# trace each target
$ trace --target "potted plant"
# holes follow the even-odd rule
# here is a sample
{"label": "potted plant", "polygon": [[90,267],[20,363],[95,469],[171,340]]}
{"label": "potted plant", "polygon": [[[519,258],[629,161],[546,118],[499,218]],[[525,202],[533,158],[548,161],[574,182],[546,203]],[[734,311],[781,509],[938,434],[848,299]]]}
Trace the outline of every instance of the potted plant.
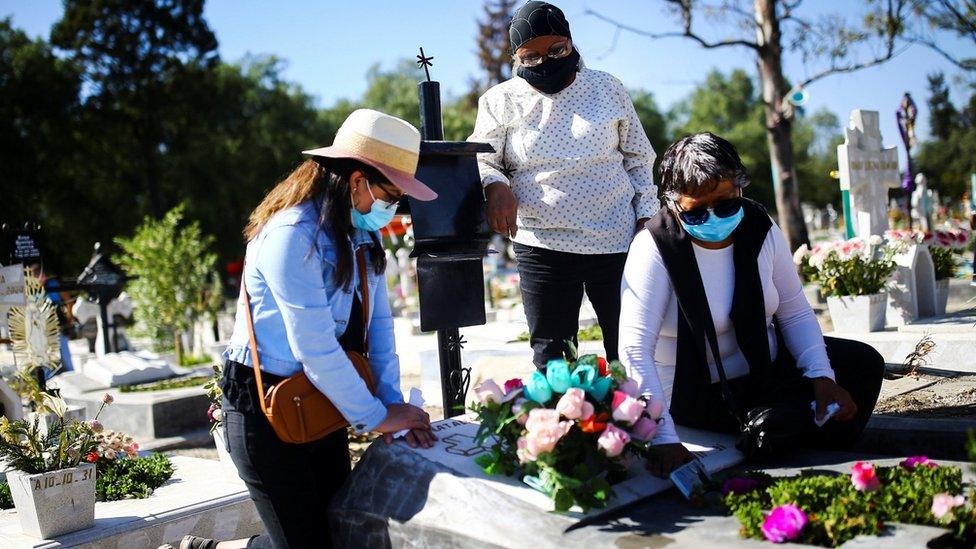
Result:
{"label": "potted plant", "polygon": [[233,462],[228,450],[226,434],[223,421],[224,415],[221,405],[222,391],[219,384],[223,376],[222,367],[216,363],[213,367],[214,374],[204,387],[205,392],[211,400],[207,415],[212,424],[210,431],[215,443],[219,460],[226,475],[235,479],[240,478],[236,467]]}
{"label": "potted plant", "polygon": [[941,315],[945,314],[949,293],[949,280],[955,277],[957,267],[954,254],[963,252],[967,247],[969,240],[968,230],[938,230],[933,233],[926,234],[924,241],[929,247],[935,269],[936,285],[935,315]]}
{"label": "potted plant", "polygon": [[11,421],[0,417],[0,457],[12,470],[7,472],[7,480],[22,530],[26,535],[46,539],[94,526],[94,514],[96,465],[87,460],[98,447],[101,427],[97,419],[103,408],[112,402],[111,395],[106,394],[94,419],[85,422],[65,421],[66,405],[61,398],[44,394],[45,406],[59,419],[45,430],[40,429],[39,418]]}
{"label": "potted plant", "polygon": [[841,332],[858,332],[879,331],[884,329],[886,304],[885,284],[895,267],[893,257],[905,248],[896,241],[888,241],[875,234],[868,239],[857,238],[818,245],[810,252],[808,260],[810,275],[820,286],[821,291],[827,298],[827,304],[835,330]]}

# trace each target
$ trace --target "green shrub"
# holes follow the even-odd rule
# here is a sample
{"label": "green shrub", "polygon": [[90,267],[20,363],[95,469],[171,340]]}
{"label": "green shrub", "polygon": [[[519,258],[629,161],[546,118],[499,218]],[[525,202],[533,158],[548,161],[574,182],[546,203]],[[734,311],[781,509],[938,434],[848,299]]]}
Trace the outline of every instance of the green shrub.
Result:
{"label": "green shrub", "polygon": [[13,502],[9,486],[5,481],[0,484],[0,510],[13,508]]}
{"label": "green shrub", "polygon": [[157,488],[170,479],[173,473],[173,468],[169,459],[161,454],[155,453],[150,456],[133,459],[117,459],[109,461],[100,460],[97,466],[96,495],[96,501],[112,501],[129,498],[139,499],[148,497]]}

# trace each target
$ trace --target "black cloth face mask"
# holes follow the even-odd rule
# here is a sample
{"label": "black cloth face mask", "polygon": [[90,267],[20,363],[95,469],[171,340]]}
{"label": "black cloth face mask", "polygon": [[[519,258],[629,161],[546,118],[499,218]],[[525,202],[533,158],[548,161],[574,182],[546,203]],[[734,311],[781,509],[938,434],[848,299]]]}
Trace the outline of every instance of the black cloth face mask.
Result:
{"label": "black cloth face mask", "polygon": [[578,70],[580,55],[574,47],[572,52],[565,57],[557,59],[548,59],[536,67],[519,67],[516,74],[525,80],[534,88],[546,94],[556,94],[570,85],[571,76]]}

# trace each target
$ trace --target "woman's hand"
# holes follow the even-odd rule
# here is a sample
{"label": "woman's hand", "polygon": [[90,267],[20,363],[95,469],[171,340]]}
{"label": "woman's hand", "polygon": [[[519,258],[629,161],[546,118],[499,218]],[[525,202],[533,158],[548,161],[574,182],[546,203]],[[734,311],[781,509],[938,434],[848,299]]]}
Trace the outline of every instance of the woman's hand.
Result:
{"label": "woman's hand", "polygon": [[648,455],[645,467],[651,474],[660,478],[667,478],[672,471],[694,459],[691,453],[680,443],[674,443],[670,444],[653,445],[648,448]]}
{"label": "woman's hand", "polygon": [[485,194],[487,202],[487,215],[490,228],[505,237],[514,238],[517,232],[517,213],[518,201],[508,185],[500,182],[489,184],[485,189]]}
{"label": "woman's hand", "polygon": [[388,444],[393,441],[393,434],[399,431],[407,429],[411,430],[430,431],[430,422],[429,415],[421,408],[408,404],[399,403],[387,406],[387,417],[376,427],[376,431],[384,434],[384,438]]}
{"label": "woman's hand", "polygon": [[840,421],[848,421],[854,419],[857,413],[857,407],[848,392],[831,379],[826,377],[813,378],[814,391],[816,403],[816,417],[819,419],[823,417],[826,412],[827,407],[831,402],[835,402],[841,407],[831,418]]}
{"label": "woman's hand", "polygon": [[[413,429],[407,433],[404,437],[408,445],[412,448],[422,447],[426,449],[432,447],[437,438],[429,429]],[[392,435],[389,435],[392,439]]]}

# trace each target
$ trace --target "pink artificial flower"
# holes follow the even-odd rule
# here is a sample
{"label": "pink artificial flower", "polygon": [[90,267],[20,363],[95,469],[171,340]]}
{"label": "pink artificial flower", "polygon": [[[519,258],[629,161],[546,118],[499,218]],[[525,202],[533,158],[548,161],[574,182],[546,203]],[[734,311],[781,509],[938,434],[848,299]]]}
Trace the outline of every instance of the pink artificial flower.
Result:
{"label": "pink artificial flower", "polygon": [[508,379],[504,384],[504,393],[508,394],[515,390],[523,387],[523,381],[519,378]]}
{"label": "pink artificial flower", "polygon": [[776,543],[780,543],[797,538],[807,522],[807,517],[803,510],[797,506],[792,504],[786,504],[774,508],[766,517],[761,527],[763,534],[767,540]]}
{"label": "pink artificial flower", "polygon": [[528,401],[527,399],[519,397],[521,398],[517,398],[512,406],[512,411],[513,415],[517,418],[518,423],[524,426],[528,418],[528,414],[523,411],[524,406]]}
{"label": "pink artificial flower", "polygon": [[851,479],[856,490],[864,492],[871,492],[875,491],[881,486],[873,464],[859,461],[853,465]]}
{"label": "pink artificial flower", "polygon": [[595,414],[595,409],[593,405],[589,402],[584,400],[581,406],[581,412],[580,419],[583,420],[591,417]]}
{"label": "pink artificial flower", "polygon": [[646,406],[646,411],[650,418],[656,421],[663,416],[664,408],[664,404],[662,400],[652,397],[647,403]]}
{"label": "pink artificial flower", "polygon": [[525,437],[519,437],[517,440],[517,447],[516,454],[519,460],[520,465],[530,461],[535,461],[537,456],[530,454],[527,445],[527,441]]}
{"label": "pink artificial flower", "polygon": [[585,397],[585,392],[579,388],[569,388],[566,392],[559,400],[556,405],[556,411],[560,413],[563,417],[574,420],[583,418],[583,404],[586,402]]}
{"label": "pink artificial flower", "polygon": [[619,456],[630,441],[630,436],[624,431],[609,423],[606,428],[597,440],[598,447],[603,450],[608,457],[614,457]]}
{"label": "pink artificial flower", "polygon": [[100,421],[92,419],[87,422],[90,429],[95,433],[101,433],[103,430],[103,426]]}
{"label": "pink artificial flower", "polygon": [[657,421],[645,416],[639,419],[633,426],[631,430],[631,435],[636,439],[642,441],[650,441],[656,433],[658,426]]}
{"label": "pink artificial flower", "polygon": [[618,386],[618,390],[623,392],[635,398],[639,396],[639,387],[637,381],[631,378],[627,378],[624,382],[621,382]]}
{"label": "pink artificial flower", "polygon": [[107,393],[105,393],[102,398],[102,402],[107,405],[109,405],[113,403],[114,402],[114,398],[111,394]]}
{"label": "pink artificial flower", "polygon": [[559,423],[560,415],[556,410],[545,408],[533,408],[529,413],[525,426],[528,431],[538,431],[546,429]]}
{"label": "pink artificial flower", "polygon": [[109,449],[104,452],[104,457],[110,460],[116,458],[116,451],[112,449]]}
{"label": "pink artificial flower", "polygon": [[138,451],[139,447],[140,447],[138,443],[136,442],[132,442],[131,441],[130,446],[133,450]]}
{"label": "pink artificial flower", "polygon": [[634,424],[646,410],[643,402],[620,390],[614,391],[612,402],[612,416],[615,421],[619,421],[629,425]]}
{"label": "pink artificial flower", "polygon": [[725,481],[721,489],[721,494],[725,496],[731,493],[734,494],[744,494],[750,492],[758,487],[758,481],[754,479],[739,477],[732,477]]}
{"label": "pink artificial flower", "polygon": [[909,470],[913,470],[917,467],[923,465],[930,468],[934,468],[938,465],[925,456],[913,456],[905,459],[906,460],[901,461],[899,465],[904,468]]}
{"label": "pink artificial flower", "polygon": [[526,441],[526,450],[530,456],[537,457],[544,453],[551,452],[555,447],[558,442],[571,428],[574,423],[567,421],[563,421],[555,424],[548,424],[535,430],[529,430],[524,437]]}
{"label": "pink artificial flower", "polygon": [[481,404],[484,405],[490,402],[496,403],[501,403],[505,395],[495,382],[490,379],[483,382],[475,388],[475,394]]}
{"label": "pink artificial flower", "polygon": [[936,494],[933,498],[932,507],[932,513],[937,519],[941,519],[951,512],[956,507],[962,506],[965,502],[965,498],[961,495],[953,496],[947,493]]}

